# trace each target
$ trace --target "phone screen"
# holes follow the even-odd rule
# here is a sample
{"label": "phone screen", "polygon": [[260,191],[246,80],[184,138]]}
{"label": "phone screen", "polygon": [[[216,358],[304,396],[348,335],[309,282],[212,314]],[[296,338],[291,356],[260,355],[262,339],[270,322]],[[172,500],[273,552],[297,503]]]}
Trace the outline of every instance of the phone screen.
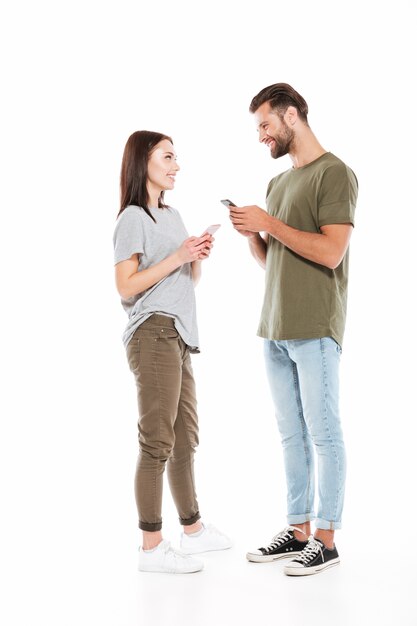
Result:
{"label": "phone screen", "polygon": [[228,199],[224,199],[220,201],[223,204],[227,207],[232,206],[238,206],[232,202],[232,201]]}
{"label": "phone screen", "polygon": [[212,235],[217,231],[220,226],[220,224],[214,224],[216,225],[211,225],[205,229],[205,230],[202,236],[207,233],[211,235]]}

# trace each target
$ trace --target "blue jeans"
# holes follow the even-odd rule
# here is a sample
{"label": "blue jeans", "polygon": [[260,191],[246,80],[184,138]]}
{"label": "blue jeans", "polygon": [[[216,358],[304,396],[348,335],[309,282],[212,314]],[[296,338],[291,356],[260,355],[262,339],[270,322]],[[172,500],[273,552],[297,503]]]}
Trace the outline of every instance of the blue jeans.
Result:
{"label": "blue jeans", "polygon": [[[339,415],[339,365],[341,349],[331,337],[317,339],[297,340],[265,340],[264,347],[267,373],[275,407],[277,420],[283,447],[287,486],[288,524],[299,524],[315,519],[317,528],[333,530],[341,527],[346,467],[344,442]],[[317,454],[318,468],[318,510],[316,518],[314,510],[315,487],[314,448]]]}

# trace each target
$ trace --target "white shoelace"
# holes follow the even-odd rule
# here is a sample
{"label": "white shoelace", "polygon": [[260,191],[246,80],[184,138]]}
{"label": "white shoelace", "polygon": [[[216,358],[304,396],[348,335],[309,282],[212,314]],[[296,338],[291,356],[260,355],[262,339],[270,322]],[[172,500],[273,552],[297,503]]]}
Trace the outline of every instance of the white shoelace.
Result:
{"label": "white shoelace", "polygon": [[206,525],[203,525],[203,528],[209,531],[210,533],[220,535],[218,536],[223,536],[223,533],[217,529],[214,525],[210,524]]}
{"label": "white shoelace", "polygon": [[304,534],[306,533],[300,529],[289,526],[279,533],[272,538],[271,542],[264,550],[268,553],[274,550],[290,539],[291,539],[291,532],[294,532],[296,530]]}
{"label": "white shoelace", "polygon": [[171,542],[166,542],[164,546],[163,545],[163,550],[166,554],[171,553],[175,558],[179,557],[183,559],[189,557],[183,552],[173,547],[170,543]]}
{"label": "white shoelace", "polygon": [[321,544],[315,540],[313,536],[310,536],[308,544],[296,558],[296,560],[300,560],[306,565],[312,561],[320,552],[322,560],[324,564],[324,558]]}

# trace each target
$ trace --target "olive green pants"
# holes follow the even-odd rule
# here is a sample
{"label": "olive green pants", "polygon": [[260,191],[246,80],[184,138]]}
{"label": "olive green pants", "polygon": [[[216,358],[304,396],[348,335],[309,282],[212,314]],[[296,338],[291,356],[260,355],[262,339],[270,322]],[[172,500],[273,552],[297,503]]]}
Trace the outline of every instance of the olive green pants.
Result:
{"label": "olive green pants", "polygon": [[135,377],[138,394],[139,420],[139,451],[135,479],[135,493],[139,519],[139,528],[146,531],[158,531],[163,527],[161,514],[164,470],[166,465],[170,488],[182,525],[191,525],[200,518],[196,496],[194,476],[194,454],[198,441],[198,424],[196,394],[189,350],[175,328],[173,319],[155,313],[138,327],[127,347],[127,355],[130,368]]}

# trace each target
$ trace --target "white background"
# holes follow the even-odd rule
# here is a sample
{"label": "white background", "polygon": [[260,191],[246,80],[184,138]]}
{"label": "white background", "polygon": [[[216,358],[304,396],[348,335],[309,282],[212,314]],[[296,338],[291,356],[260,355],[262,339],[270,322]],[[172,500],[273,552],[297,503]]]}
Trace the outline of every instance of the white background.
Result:
{"label": "white background", "polygon": [[[415,516],[415,263],[415,2],[214,2],[42,1],[5,4],[0,29],[2,68],[1,162],[2,258],[1,526],[2,611],[4,624],[86,625],[274,623],[341,623],[415,624],[413,523]],[[287,157],[275,162],[258,140],[248,105],[259,89],[278,81],[289,82],[307,99],[310,125],[323,145],[350,165],[359,179],[360,191],[352,243],[348,321],[342,363],[342,416],[349,458],[344,530],[336,538],[344,566],[310,580],[296,581],[283,577],[280,565],[253,567],[244,561],[245,550],[264,544],[285,525],[285,485],[279,440],[264,372],[261,341],[256,335],[263,291],[263,272],[249,256],[246,241],[232,230],[220,198],[228,197],[238,204],[263,204],[269,178],[291,166]],[[113,282],[112,236],[118,205],[118,180],[123,147],[131,132],[142,128],[172,135],[181,168],[176,189],[166,199],[180,210],[190,233],[199,235],[209,223],[223,223],[197,292],[202,353],[193,359],[199,399],[201,442],[196,461],[200,507],[205,517],[235,538],[235,548],[226,555],[210,555],[204,573],[191,577],[147,576],[134,571],[139,540],[133,496],[133,476],[136,453],[136,396],[120,338],[126,321]],[[179,528],[167,489],[164,502],[165,535],[177,545]]]}

